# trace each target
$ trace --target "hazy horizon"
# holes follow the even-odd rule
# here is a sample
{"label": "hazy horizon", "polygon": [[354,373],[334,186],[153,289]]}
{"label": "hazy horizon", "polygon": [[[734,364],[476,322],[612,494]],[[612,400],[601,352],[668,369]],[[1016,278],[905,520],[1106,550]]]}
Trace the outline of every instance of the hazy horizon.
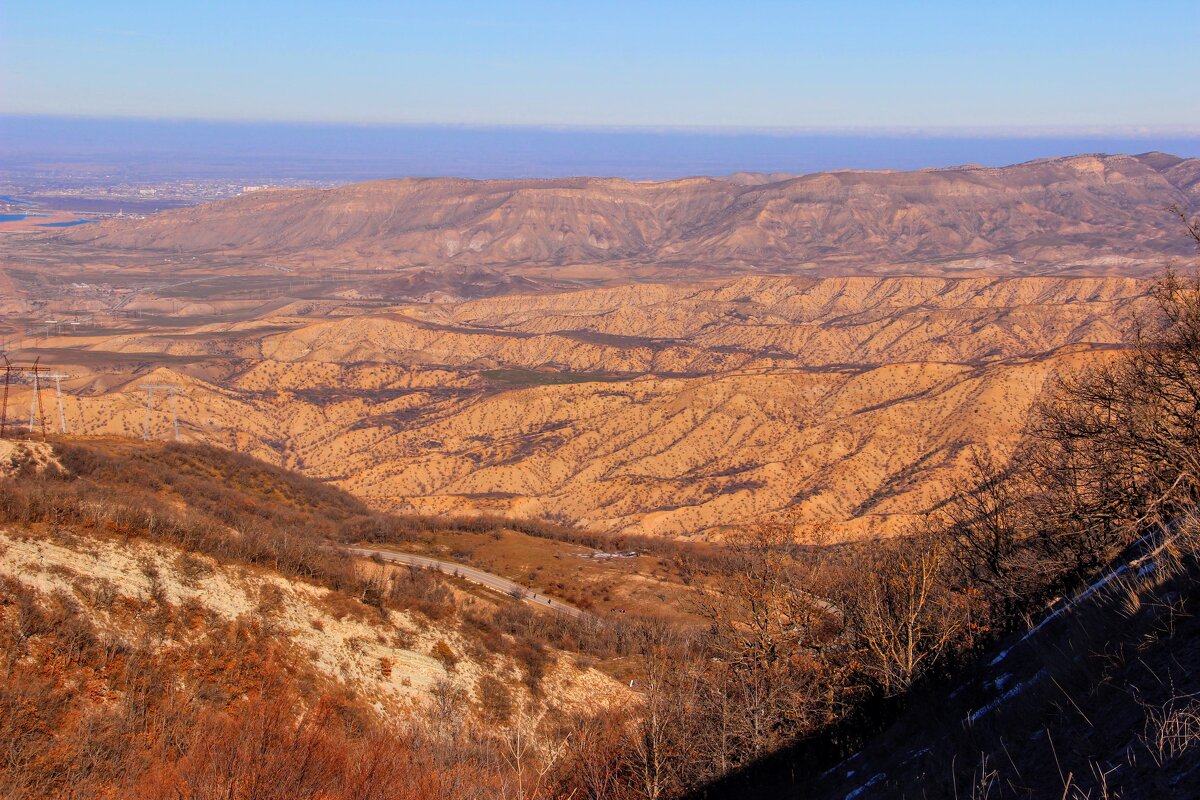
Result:
{"label": "hazy horizon", "polygon": [[660,179],[750,171],[800,173],[840,169],[914,169],[974,164],[993,166],[1086,152],[1131,153],[1155,150],[1200,157],[1200,106],[1188,102],[1177,77],[1190,73],[1200,6],[1171,0],[1098,0],[1080,9],[1028,0],[985,6],[940,0],[918,3],[864,0],[835,4],[661,0],[650,4],[619,0],[596,7],[527,0],[503,4],[474,0],[445,4],[364,0],[342,5],[278,2],[178,4],[117,0],[99,5],[63,0],[52,15],[30,4],[0,10],[0,178],[52,174],[67,164],[73,180],[199,179],[348,181],[415,176],[506,178],[590,176]]}
{"label": "hazy horizon", "polygon": [[642,179],[663,179],[702,175],[725,175],[739,171],[801,173],[840,169],[921,169],[973,164],[1000,166],[1035,159],[1093,152],[1136,153],[1157,150],[1184,157],[1200,157],[1200,133],[1155,133],[999,134],[965,129],[918,133],[879,129],[778,132],[743,130],[557,128],[526,126],[371,125],[100,118],[0,114],[0,168],[11,178],[38,170],[69,168],[96,173],[97,179],[152,180],[174,177],[251,180],[303,179],[334,182],[416,176],[487,178],[525,178],[588,175]]}

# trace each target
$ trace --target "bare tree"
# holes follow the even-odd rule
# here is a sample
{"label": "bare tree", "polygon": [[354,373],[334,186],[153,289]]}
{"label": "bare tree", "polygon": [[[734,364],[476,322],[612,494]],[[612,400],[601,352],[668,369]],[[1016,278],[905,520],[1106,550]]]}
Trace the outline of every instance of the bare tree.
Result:
{"label": "bare tree", "polygon": [[962,588],[986,589],[991,603],[999,605],[995,613],[1005,614],[1039,600],[1039,591],[1064,567],[1035,548],[1038,531],[1038,520],[1028,499],[1031,489],[1027,473],[1019,462],[1000,466],[990,453],[973,448],[970,454],[969,488],[952,498],[945,508],[940,521],[930,520],[930,526],[935,529],[940,522],[948,540],[947,555],[960,571]]}
{"label": "bare tree", "polygon": [[1038,494],[1033,496],[1037,516],[1042,522],[1045,553],[1065,556],[1078,576],[1090,574],[1120,547],[1158,525],[1171,522],[1200,501],[1200,279],[1185,280],[1170,272],[1154,286],[1155,318],[1144,321],[1135,333],[1131,351],[1116,362],[1057,379],[1037,411],[1023,456]]}
{"label": "bare tree", "polygon": [[782,522],[747,527],[730,538],[742,558],[723,583],[720,592],[702,594],[702,612],[711,625],[706,645],[712,655],[706,687],[706,706],[721,713],[706,726],[714,760],[728,767],[769,750],[798,732],[830,718],[838,693],[831,688],[846,676],[846,662],[836,655],[842,646],[843,615],[835,605],[822,598],[823,561],[798,559],[799,546],[793,526]]}
{"label": "bare tree", "polygon": [[887,695],[905,692],[955,644],[961,645],[969,635],[970,611],[963,598],[950,591],[945,573],[946,561],[941,545],[929,537],[900,538],[885,546],[873,566],[872,574],[864,576],[860,589],[847,599],[848,623],[860,650],[862,668]]}
{"label": "bare tree", "polygon": [[547,732],[543,724],[546,716],[546,708],[535,710],[523,708],[508,727],[502,740],[500,751],[514,781],[512,797],[516,800],[537,800],[550,797],[549,776],[567,750],[569,734],[558,736]]}
{"label": "bare tree", "polygon": [[583,792],[577,800],[615,800],[620,797],[629,796],[628,745],[633,719],[620,709],[606,708],[597,714],[583,718],[577,718],[571,722],[572,735],[567,740],[567,761],[571,767],[567,783]]}

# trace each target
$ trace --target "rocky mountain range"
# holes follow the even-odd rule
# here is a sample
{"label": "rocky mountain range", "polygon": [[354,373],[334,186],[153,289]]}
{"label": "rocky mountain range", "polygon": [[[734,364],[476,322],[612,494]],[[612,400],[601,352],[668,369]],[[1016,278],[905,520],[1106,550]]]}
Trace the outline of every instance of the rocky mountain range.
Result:
{"label": "rocky mountain range", "polygon": [[328,189],[255,190],[234,199],[159,214],[140,220],[116,219],[59,233],[60,242],[113,250],[164,251],[267,257],[316,264],[342,263],[375,268],[437,266],[509,268],[603,264],[724,271],[821,269],[826,274],[869,271],[883,264],[911,273],[1037,274],[1052,270],[1096,274],[1143,274],[1160,269],[1165,258],[1193,254],[1169,208],[1200,205],[1200,160],[1150,153],[1139,155],[1080,155],[996,168],[972,166],[905,172],[842,171],[797,176],[753,175],[646,182],[599,178],[524,180],[405,179],[369,182]]}

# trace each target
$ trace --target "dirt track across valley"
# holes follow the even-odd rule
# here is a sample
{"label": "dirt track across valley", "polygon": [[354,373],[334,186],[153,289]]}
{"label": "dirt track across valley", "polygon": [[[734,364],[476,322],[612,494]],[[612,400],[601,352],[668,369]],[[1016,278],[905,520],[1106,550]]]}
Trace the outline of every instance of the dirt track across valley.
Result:
{"label": "dirt track across valley", "polygon": [[590,620],[597,619],[595,615],[571,605],[553,599],[515,582],[481,570],[464,565],[423,556],[394,552],[395,551],[364,548],[346,548],[350,554],[369,558],[376,557],[389,562],[426,569],[431,569],[458,577],[494,590],[578,619]]}

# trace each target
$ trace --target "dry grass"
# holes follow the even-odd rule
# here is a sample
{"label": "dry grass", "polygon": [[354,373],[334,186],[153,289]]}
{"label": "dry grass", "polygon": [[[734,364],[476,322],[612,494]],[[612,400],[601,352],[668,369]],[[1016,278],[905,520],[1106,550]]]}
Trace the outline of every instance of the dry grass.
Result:
{"label": "dry grass", "polygon": [[1200,746],[1200,694],[1173,694],[1164,705],[1146,707],[1145,729],[1139,738],[1157,765],[1161,767],[1171,761]]}

